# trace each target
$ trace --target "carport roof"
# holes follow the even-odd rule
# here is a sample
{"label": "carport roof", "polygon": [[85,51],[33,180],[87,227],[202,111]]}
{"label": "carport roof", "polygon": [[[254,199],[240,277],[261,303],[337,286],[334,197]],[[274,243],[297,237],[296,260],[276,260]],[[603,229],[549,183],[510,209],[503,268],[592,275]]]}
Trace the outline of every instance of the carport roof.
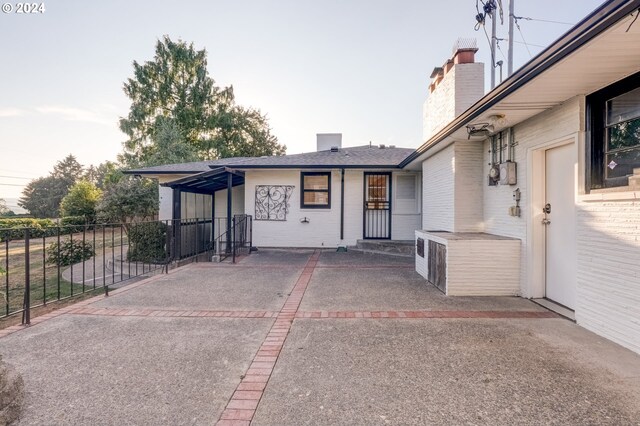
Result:
{"label": "carport roof", "polygon": [[180,190],[185,192],[211,194],[217,191],[228,188],[229,184],[229,179],[231,179],[231,187],[244,184],[244,174],[243,172],[222,166],[210,170],[162,184],[164,186]]}

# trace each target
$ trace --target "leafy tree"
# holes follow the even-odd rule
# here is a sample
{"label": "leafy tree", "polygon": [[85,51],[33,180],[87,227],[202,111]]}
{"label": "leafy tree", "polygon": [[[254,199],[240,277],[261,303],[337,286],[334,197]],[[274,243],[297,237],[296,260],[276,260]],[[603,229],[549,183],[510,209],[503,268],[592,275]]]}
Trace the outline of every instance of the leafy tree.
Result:
{"label": "leafy tree", "polygon": [[107,186],[97,209],[99,220],[104,222],[121,223],[128,223],[136,221],[147,220],[154,218],[158,211],[159,206],[158,187],[155,181],[148,179],[125,176],[116,183]]}
{"label": "leafy tree", "polygon": [[37,178],[30,181],[23,191],[22,196],[18,201],[18,205],[27,210],[33,216],[39,218],[52,218],[58,216],[59,206],[62,199],[66,193],[61,194],[60,191],[59,181],[55,178],[51,176]]}
{"label": "leafy tree", "polygon": [[106,161],[96,166],[90,165],[86,170],[83,177],[86,180],[94,184],[98,189],[103,190],[107,184],[118,182],[121,172],[116,162]]}
{"label": "leafy tree", "polygon": [[255,157],[273,155],[284,155],[286,151],[286,147],[279,145],[275,136],[270,133],[270,129],[266,117],[255,109],[236,106],[231,114],[221,123],[220,134],[220,139],[225,141],[225,144],[218,144],[218,153],[221,158],[236,157]]}
{"label": "leafy tree", "polygon": [[159,117],[156,121],[156,126],[153,137],[154,143],[153,152],[149,155],[148,159],[145,163],[145,166],[152,166],[187,162],[198,161],[199,157],[194,147],[187,142],[181,130],[174,119],[165,117]]}
{"label": "leafy tree", "polygon": [[72,186],[67,194],[61,202],[60,209],[62,216],[71,216],[84,217],[88,223],[94,223],[96,218],[96,209],[97,205],[100,200],[102,193],[93,183],[82,179]]}
{"label": "leafy tree", "polygon": [[83,168],[73,155],[69,155],[62,160],[56,163],[52,172],[46,177],[41,177],[30,181],[23,191],[22,196],[18,201],[18,205],[26,209],[34,216],[40,218],[48,218],[58,216],[61,202],[68,192],[70,187],[82,176]]}
{"label": "leafy tree", "polygon": [[83,174],[83,167],[72,154],[70,154],[62,160],[57,162],[54,166],[51,176],[59,180],[60,185],[64,186],[67,191]]}
{"label": "leafy tree", "polygon": [[0,198],[0,217],[5,217],[14,216],[17,214],[11,210],[7,207],[6,200]]}
{"label": "leafy tree", "polygon": [[[209,75],[207,69],[206,50],[196,50],[193,45],[182,41],[173,42],[167,35],[157,42],[154,59],[143,64],[133,61],[134,75],[124,85],[124,92],[132,101],[128,117],[120,119],[120,128],[129,138],[124,143],[120,160],[130,168],[148,164],[155,151],[157,140],[155,133],[160,128],[158,120],[161,116],[173,119],[176,126],[180,129],[186,143],[194,148],[200,159],[214,159],[243,152],[239,146],[245,144],[253,146],[248,152],[260,152],[264,155],[281,154],[285,149],[270,132],[265,118],[256,110],[242,108],[236,105],[232,87],[219,87]],[[234,136],[233,142],[225,139],[230,135]]]}

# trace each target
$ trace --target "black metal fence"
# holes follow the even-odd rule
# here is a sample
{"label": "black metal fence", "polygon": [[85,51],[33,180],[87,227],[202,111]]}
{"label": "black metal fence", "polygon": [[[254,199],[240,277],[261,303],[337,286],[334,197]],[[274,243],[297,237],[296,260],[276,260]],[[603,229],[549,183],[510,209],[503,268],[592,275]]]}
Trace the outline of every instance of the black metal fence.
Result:
{"label": "black metal fence", "polygon": [[[30,323],[30,309],[90,292],[103,292],[108,295],[109,288],[160,271],[167,271],[172,266],[191,261],[209,260],[216,255],[225,258],[231,256],[234,262],[237,254],[251,249],[251,216],[241,215],[233,218],[231,226],[231,239],[227,240],[228,228],[226,218],[153,221],[118,224],[77,225],[25,228],[0,228],[0,314],[0,318],[23,313],[22,323]],[[220,244],[222,238],[226,243]]]}

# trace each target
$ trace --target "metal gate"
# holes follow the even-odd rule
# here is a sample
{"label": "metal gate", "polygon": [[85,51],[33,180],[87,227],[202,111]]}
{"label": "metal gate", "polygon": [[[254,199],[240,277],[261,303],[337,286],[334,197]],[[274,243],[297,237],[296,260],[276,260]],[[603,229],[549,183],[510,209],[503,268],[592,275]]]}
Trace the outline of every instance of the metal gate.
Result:
{"label": "metal gate", "polygon": [[364,172],[364,206],[363,239],[391,239],[391,173]]}

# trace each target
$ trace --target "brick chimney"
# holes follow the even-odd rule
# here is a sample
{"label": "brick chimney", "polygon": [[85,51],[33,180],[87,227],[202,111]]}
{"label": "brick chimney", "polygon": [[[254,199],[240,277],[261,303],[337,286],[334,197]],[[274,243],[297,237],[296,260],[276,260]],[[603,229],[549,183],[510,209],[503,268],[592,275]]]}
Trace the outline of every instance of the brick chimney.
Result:
{"label": "brick chimney", "polygon": [[453,47],[451,58],[446,60],[443,66],[434,68],[430,76],[431,80],[428,97],[423,106],[423,141],[426,141],[472,105],[484,95],[484,64],[475,62],[475,54],[478,50],[476,39],[458,39]]}

